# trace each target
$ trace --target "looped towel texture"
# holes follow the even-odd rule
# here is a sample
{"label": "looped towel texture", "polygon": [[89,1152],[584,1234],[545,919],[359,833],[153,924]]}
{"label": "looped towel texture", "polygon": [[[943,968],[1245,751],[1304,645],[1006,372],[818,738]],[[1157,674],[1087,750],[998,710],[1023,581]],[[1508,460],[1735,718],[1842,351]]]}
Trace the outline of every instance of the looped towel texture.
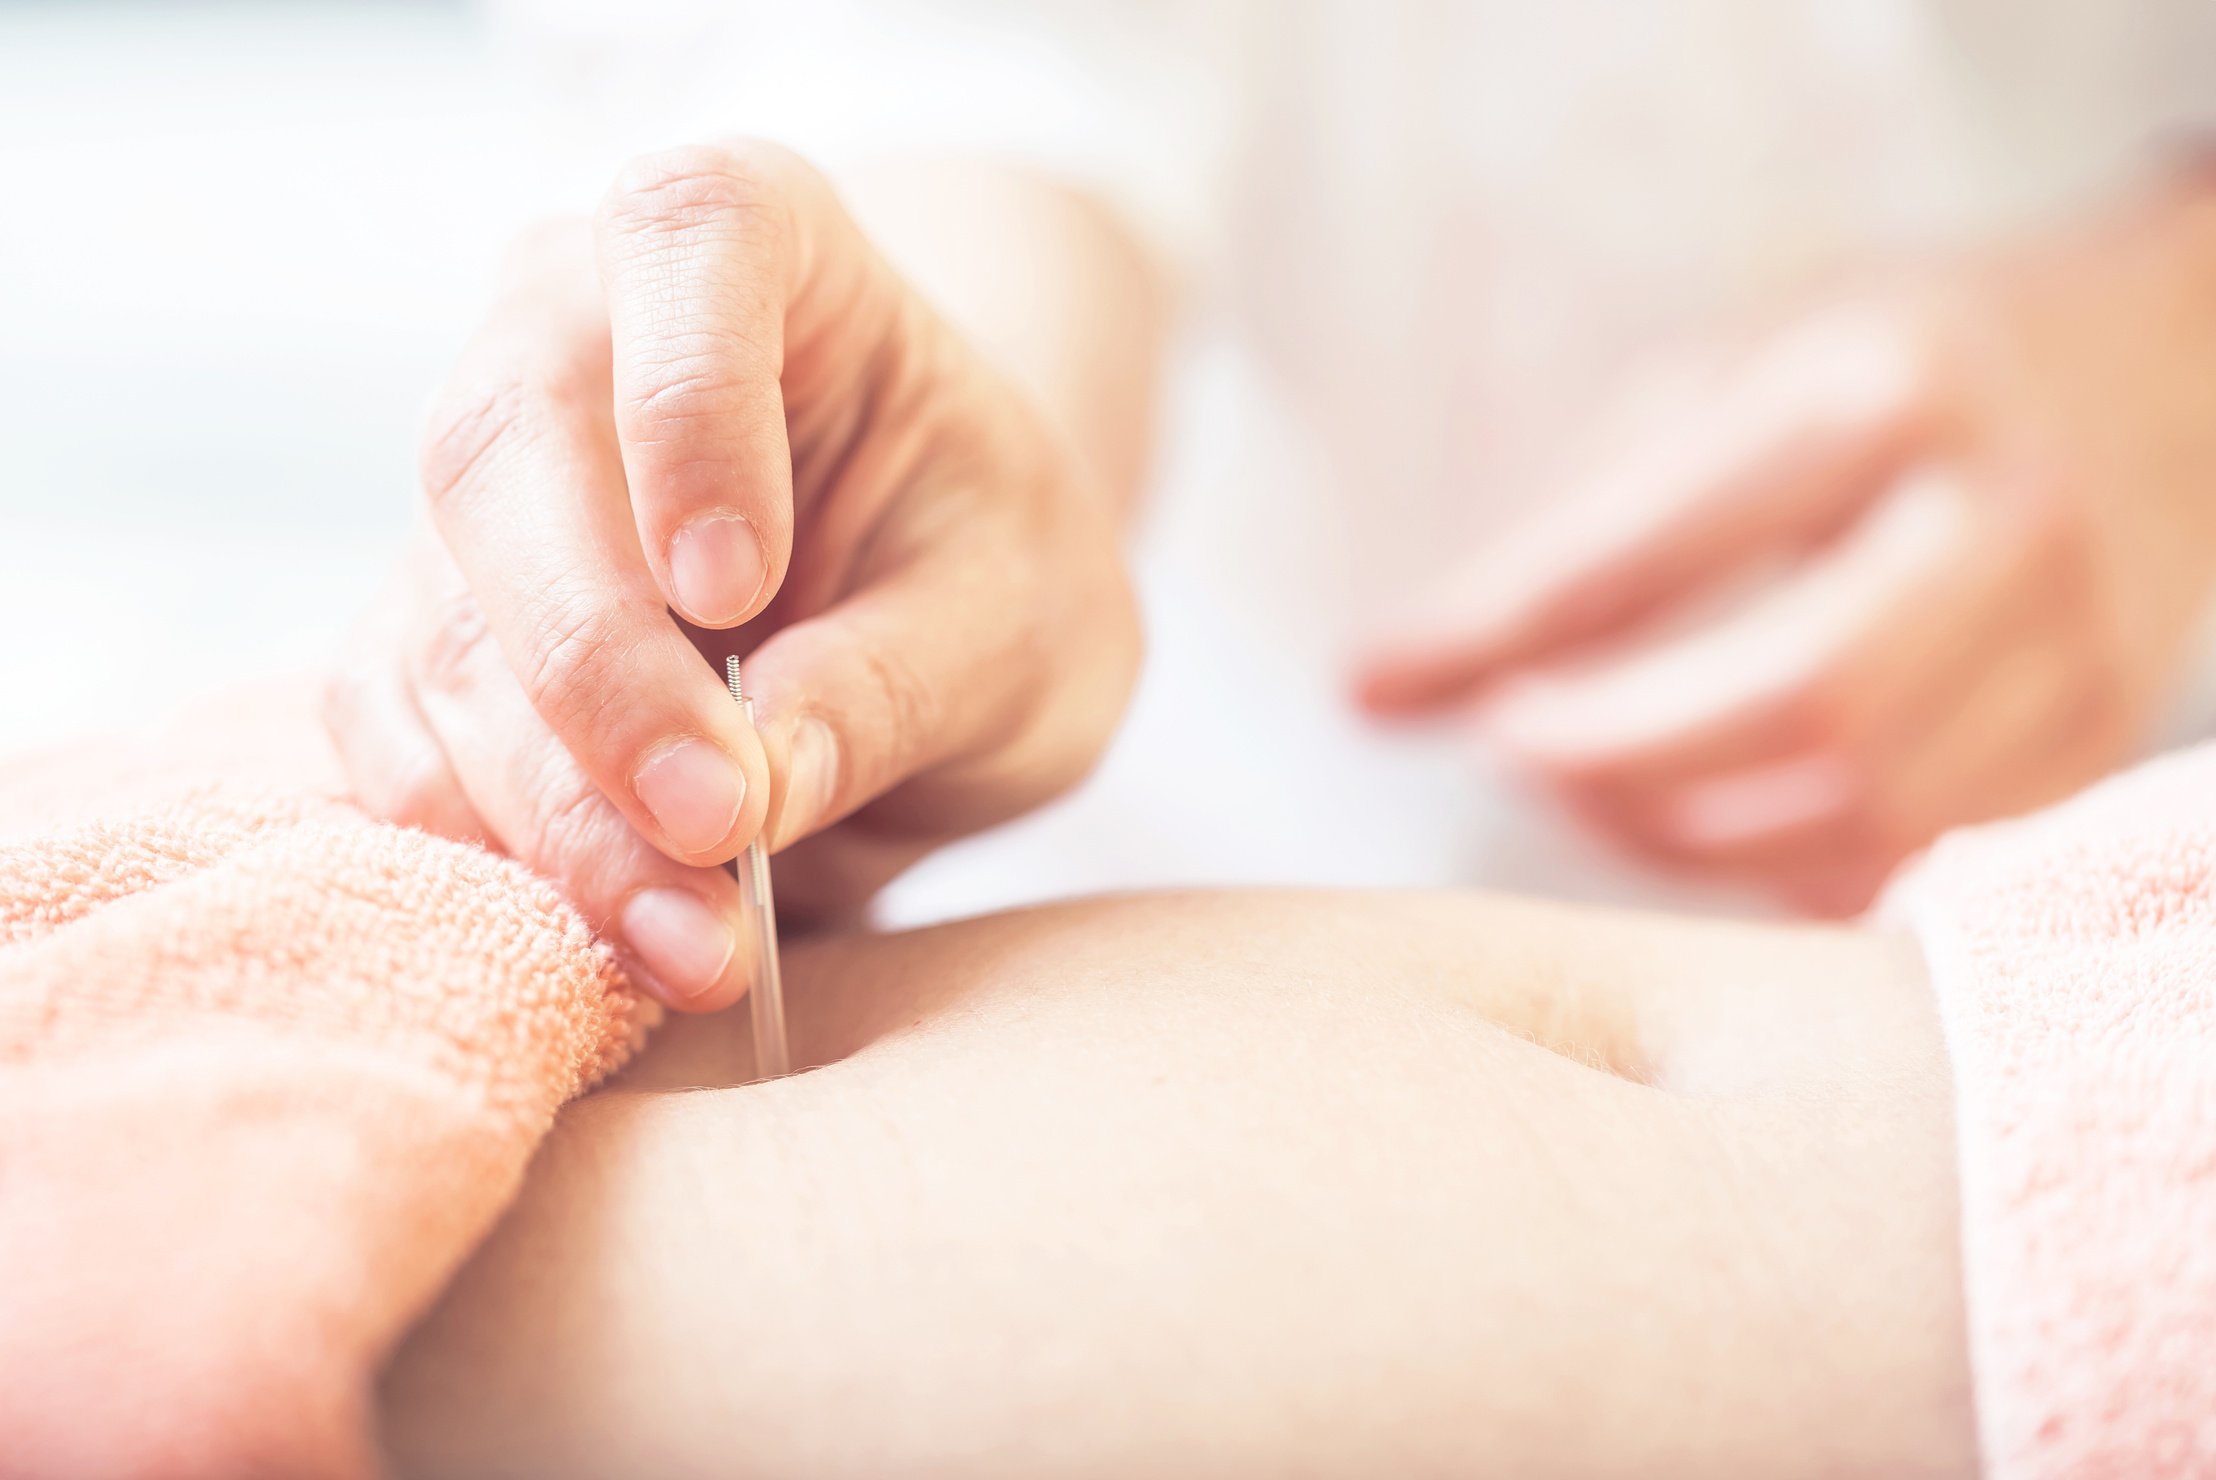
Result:
{"label": "looped towel texture", "polygon": [[547,883],[484,850],[373,822],[347,804],[310,720],[265,706],[261,754],[238,744],[196,763],[189,735],[156,746],[94,748],[11,765],[0,789],[0,1475],[11,1477],[355,1477],[376,1474],[370,1387],[378,1364],[499,1216],[559,1106],[620,1064],[657,1011],[627,990],[609,953]]}
{"label": "looped towel texture", "polygon": [[1964,1265],[1981,1450],[1990,1480],[2156,1480],[2216,1476],[2216,747],[2156,760],[2041,815],[1946,837],[1896,889],[1892,903],[1920,934],[1934,978],[1956,1086]]}
{"label": "looped towel texture", "polygon": [[[628,991],[609,952],[546,882],[480,849],[373,822],[349,804],[313,723],[294,702],[226,701],[212,727],[10,765],[0,777],[0,1477],[364,1477],[376,1473],[370,1390],[378,1364],[496,1220],[560,1105],[620,1065],[659,1011]],[[1955,1071],[1969,1321],[1984,1461],[1993,1480],[2216,1476],[2216,748],[2155,762],[2044,815],[1946,838],[1892,896],[1925,942]]]}

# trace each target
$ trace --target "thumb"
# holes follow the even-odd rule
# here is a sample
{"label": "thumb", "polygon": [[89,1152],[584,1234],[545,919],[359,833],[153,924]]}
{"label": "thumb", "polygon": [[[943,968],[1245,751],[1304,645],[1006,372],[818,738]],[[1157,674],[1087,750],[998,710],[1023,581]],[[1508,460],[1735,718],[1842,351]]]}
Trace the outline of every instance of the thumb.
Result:
{"label": "thumb", "polygon": [[[1057,795],[1082,777],[1123,707],[1136,661],[1136,626],[1125,610],[1089,591],[1065,590],[1055,600],[1093,613],[1082,623],[1041,610],[1030,562],[1007,557],[989,543],[909,560],[822,612],[776,632],[744,661],[776,785],[765,837],[779,850],[867,806],[869,831],[900,839],[942,839],[1010,818]],[[1068,587],[1084,586],[1091,577],[1071,572]]]}

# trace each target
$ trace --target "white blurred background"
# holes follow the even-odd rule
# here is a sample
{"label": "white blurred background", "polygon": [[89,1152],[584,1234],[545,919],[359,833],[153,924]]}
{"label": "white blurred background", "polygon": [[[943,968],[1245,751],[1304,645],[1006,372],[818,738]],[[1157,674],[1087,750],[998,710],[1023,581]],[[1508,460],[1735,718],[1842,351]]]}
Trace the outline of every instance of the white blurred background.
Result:
{"label": "white blurred background", "polygon": [[1452,732],[1384,734],[1352,716],[1344,667],[1349,641],[1514,503],[1556,488],[1614,374],[1638,354],[1773,308],[1876,249],[1937,244],[2088,196],[2181,120],[2205,120],[2216,26],[2188,0],[2117,0],[2118,11],[1985,0],[1627,0],[1232,3],[1228,0],[621,0],[0,0],[0,752],[153,722],[181,694],[347,662],[343,638],[412,520],[414,447],[424,406],[488,301],[502,244],[533,217],[588,208],[624,156],[725,129],[780,136],[834,168],[851,152],[987,145],[1090,179],[1181,255],[1237,263],[1194,297],[1165,403],[1163,451],[1135,561],[1152,645],[1134,712],[1097,778],[1068,803],[934,860],[895,893],[888,914],[903,920],[1085,890],[1148,884],[1486,882],[1606,898],[1646,888],[1499,782]]}
{"label": "white blurred background", "polygon": [[[535,215],[590,205],[574,166],[557,179],[534,104],[482,8],[463,3],[276,0],[194,3],[0,3],[0,598],[0,752],[151,723],[184,693],[345,661],[341,641],[412,518],[414,448],[424,405],[485,305],[504,241]],[[919,869],[887,902],[890,919],[916,919],[1082,890],[1143,884],[1256,882],[1421,883],[1460,876],[1475,788],[1465,768],[1420,743],[1383,768],[1342,701],[1338,670],[1226,585],[1241,578],[1182,551],[1237,548],[1245,571],[1307,557],[1247,537],[1304,471],[1300,457],[1234,356],[1202,345],[1188,352],[1142,570],[1154,648],[1141,698],[1101,776],[1076,799]]]}
{"label": "white blurred background", "polygon": [[479,309],[500,242],[517,212],[516,117],[471,14],[461,4],[36,4],[0,5],[0,442],[0,746],[9,749],[143,720],[185,689],[323,662],[369,591],[408,515],[413,441],[424,400]]}

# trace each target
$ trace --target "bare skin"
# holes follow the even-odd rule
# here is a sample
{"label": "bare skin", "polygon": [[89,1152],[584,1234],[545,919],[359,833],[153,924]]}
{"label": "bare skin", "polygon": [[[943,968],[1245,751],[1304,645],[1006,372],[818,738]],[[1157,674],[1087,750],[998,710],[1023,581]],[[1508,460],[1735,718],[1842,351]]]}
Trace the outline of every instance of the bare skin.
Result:
{"label": "bare skin", "polygon": [[1947,1067],[1914,946],[1873,933],[1725,925],[1592,912],[1462,895],[1249,894],[1095,900],[903,935],[822,939],[789,952],[799,1051],[817,1070],[772,1085],[719,1089],[750,1062],[740,1014],[676,1022],[620,1081],[567,1112],[512,1214],[398,1355],[383,1384],[386,1436],[402,1472],[420,1475],[1348,1474],[1965,1476],[1975,1473],[1961,1325]]}

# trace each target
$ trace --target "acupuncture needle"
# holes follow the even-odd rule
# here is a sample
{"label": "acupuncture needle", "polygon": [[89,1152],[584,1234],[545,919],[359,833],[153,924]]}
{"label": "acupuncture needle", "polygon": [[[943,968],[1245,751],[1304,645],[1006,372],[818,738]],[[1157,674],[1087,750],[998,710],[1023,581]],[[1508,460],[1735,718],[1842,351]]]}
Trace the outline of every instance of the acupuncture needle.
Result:
{"label": "acupuncture needle", "polygon": [[[778,1077],[791,1072],[783,1001],[777,930],[767,850],[759,835],[731,865],[756,928],[755,976],[749,994],[757,1080]],[[751,726],[755,722],[753,702],[744,693],[740,657],[726,657],[725,669],[729,693]]]}

